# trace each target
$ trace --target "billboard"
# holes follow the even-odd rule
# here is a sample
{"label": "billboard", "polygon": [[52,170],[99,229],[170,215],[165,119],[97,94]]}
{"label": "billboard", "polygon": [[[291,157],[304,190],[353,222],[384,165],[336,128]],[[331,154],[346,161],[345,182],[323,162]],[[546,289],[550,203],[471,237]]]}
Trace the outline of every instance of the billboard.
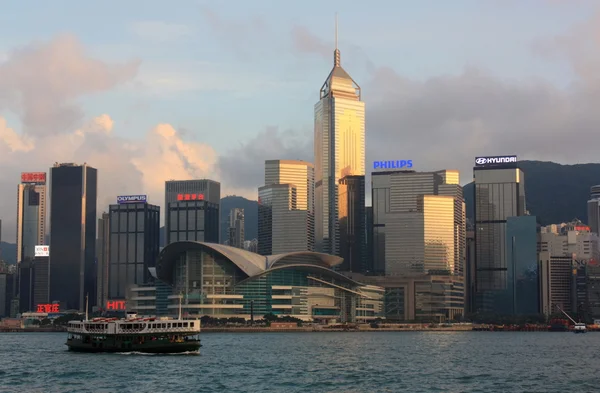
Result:
{"label": "billboard", "polygon": [[178,194],[177,196],[177,200],[180,201],[191,201],[200,200],[200,201],[204,200],[204,195],[202,194]]}
{"label": "billboard", "polygon": [[137,203],[146,203],[147,201],[147,195],[131,195],[127,196],[117,196],[117,202],[118,204]]}
{"label": "billboard", "polygon": [[36,312],[41,313],[58,313],[60,312],[59,308],[59,304],[37,304],[37,307]]}
{"label": "billboard", "polygon": [[44,172],[24,172],[22,173],[21,174],[21,183],[45,183],[46,181],[46,173]]}
{"label": "billboard", "polygon": [[45,245],[36,245],[34,251],[34,256],[37,257],[49,257],[49,246]]}
{"label": "billboard", "polygon": [[374,161],[373,164],[373,169],[401,169],[403,168],[408,169],[412,168],[413,165],[412,160],[393,160],[389,161]]}
{"label": "billboard", "polygon": [[108,300],[106,303],[106,310],[126,310],[126,304],[125,300]]}
{"label": "billboard", "polygon": [[494,165],[510,163],[517,163],[517,155],[511,155],[509,156],[494,156],[476,157],[475,162],[475,166],[481,166]]}

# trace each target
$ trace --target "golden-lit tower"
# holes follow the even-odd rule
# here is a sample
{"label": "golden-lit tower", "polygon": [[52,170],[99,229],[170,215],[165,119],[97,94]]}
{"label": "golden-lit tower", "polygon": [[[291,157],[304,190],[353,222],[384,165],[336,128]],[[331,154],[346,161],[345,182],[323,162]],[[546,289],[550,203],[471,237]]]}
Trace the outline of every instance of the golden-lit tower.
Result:
{"label": "golden-lit tower", "polygon": [[320,100],[315,106],[314,146],[315,164],[315,247],[317,251],[333,254],[339,254],[339,235],[338,188],[339,180],[347,175],[365,175],[365,106],[361,99],[361,88],[341,66],[340,52],[338,48],[337,19],[336,15],[334,62],[333,68],[320,90]]}

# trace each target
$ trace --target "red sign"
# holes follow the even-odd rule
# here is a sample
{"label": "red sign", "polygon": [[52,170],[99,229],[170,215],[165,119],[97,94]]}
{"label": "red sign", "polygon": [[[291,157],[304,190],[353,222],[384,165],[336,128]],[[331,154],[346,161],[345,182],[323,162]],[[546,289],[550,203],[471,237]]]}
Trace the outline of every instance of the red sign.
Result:
{"label": "red sign", "polygon": [[177,200],[180,201],[200,200],[204,200],[204,195],[202,194],[178,194],[177,196]]}
{"label": "red sign", "polygon": [[38,303],[36,312],[41,313],[58,313],[59,311],[59,304],[39,304]]}
{"label": "red sign", "polygon": [[31,172],[27,173],[21,173],[21,182],[24,183],[45,183],[46,181],[46,173],[42,172]]}
{"label": "red sign", "polygon": [[126,310],[125,301],[123,300],[116,300],[110,301],[109,299],[106,304],[106,310]]}

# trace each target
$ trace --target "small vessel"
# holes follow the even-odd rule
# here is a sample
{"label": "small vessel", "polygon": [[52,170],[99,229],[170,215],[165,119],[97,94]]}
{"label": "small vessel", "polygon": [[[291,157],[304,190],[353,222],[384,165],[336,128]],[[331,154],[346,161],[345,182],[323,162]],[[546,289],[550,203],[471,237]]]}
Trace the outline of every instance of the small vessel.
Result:
{"label": "small vessel", "polygon": [[181,318],[181,311],[178,319],[163,317],[138,318],[136,313],[128,312],[125,318],[96,318],[88,320],[86,309],[86,317],[84,321],[70,321],[67,328],[68,336],[66,344],[70,351],[85,352],[134,352],[163,354],[170,353],[197,352],[201,346],[199,337],[200,329],[200,320],[186,320]]}
{"label": "small vessel", "polygon": [[585,323],[576,323],[574,326],[574,333],[586,333],[587,329],[587,327]]}
{"label": "small vessel", "polygon": [[573,331],[575,333],[586,333],[587,329],[587,328],[586,324],[581,322],[577,322],[568,314],[557,305],[556,307],[566,316],[568,317],[571,322],[573,322],[574,326]]}

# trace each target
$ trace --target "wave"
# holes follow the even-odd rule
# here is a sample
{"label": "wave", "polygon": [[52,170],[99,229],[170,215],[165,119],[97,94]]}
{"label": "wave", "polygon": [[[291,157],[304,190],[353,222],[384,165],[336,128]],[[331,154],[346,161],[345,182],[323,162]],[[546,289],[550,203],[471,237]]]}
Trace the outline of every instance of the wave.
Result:
{"label": "wave", "polygon": [[113,354],[122,355],[131,355],[152,356],[181,356],[200,355],[199,351],[190,351],[174,353],[149,353],[134,351],[130,351],[132,352],[116,352]]}

